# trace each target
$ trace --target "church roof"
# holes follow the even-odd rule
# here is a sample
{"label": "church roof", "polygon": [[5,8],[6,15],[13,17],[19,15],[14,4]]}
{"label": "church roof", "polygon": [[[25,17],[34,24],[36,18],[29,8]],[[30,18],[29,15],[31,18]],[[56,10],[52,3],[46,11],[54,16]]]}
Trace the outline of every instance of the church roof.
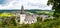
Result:
{"label": "church roof", "polygon": [[35,15],[27,14],[26,13],[25,20],[26,21],[30,21],[30,22],[34,20],[35,18],[36,20],[36,16]]}

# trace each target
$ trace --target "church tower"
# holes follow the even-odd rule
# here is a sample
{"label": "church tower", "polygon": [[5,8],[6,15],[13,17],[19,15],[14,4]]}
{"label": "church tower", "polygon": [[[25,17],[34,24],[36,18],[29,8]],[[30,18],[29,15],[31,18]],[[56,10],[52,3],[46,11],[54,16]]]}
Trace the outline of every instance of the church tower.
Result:
{"label": "church tower", "polygon": [[24,14],[24,8],[22,4],[21,9],[21,13],[19,14]]}
{"label": "church tower", "polygon": [[24,22],[25,17],[26,15],[25,14],[23,4],[21,7],[20,18],[20,24],[23,24]]}

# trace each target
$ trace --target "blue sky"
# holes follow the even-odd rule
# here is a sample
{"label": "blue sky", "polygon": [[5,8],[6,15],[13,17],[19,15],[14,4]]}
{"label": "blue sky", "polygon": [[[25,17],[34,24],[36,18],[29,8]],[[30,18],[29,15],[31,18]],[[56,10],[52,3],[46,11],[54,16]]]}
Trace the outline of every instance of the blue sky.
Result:
{"label": "blue sky", "polygon": [[21,5],[25,6],[24,7],[24,9],[38,9],[47,10],[51,10],[52,6],[50,5],[51,6],[47,6],[47,1],[49,0],[0,0],[0,9],[21,9]]}

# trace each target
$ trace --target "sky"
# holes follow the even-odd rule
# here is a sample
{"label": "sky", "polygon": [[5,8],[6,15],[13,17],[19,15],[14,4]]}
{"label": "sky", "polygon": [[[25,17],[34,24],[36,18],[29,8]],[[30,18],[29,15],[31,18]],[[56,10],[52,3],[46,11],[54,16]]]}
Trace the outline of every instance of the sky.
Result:
{"label": "sky", "polygon": [[47,3],[48,0],[0,0],[0,10],[3,9],[3,10],[6,9],[11,9],[9,10],[14,9],[21,9],[22,4],[24,7],[24,9],[38,9],[47,10],[51,10],[52,6],[53,5],[48,6]]}

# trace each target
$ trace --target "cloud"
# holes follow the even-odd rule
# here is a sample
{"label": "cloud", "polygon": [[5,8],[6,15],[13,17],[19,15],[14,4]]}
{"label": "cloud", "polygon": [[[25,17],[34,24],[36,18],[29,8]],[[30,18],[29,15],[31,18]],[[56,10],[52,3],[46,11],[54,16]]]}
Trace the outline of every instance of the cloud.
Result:
{"label": "cloud", "polygon": [[23,4],[24,8],[27,9],[44,9],[42,10],[46,9],[50,9],[50,11],[52,6],[47,6],[47,1],[49,0],[4,0],[2,3],[4,4],[0,4],[0,9],[21,9],[21,5]]}

